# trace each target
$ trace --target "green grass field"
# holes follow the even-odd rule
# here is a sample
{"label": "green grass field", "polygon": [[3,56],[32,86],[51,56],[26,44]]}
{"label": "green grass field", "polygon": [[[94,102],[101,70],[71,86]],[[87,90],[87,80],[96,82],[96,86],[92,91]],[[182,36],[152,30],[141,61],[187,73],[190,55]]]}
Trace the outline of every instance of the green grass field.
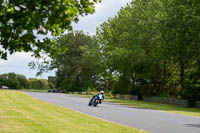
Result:
{"label": "green grass field", "polygon": [[[200,109],[192,108],[187,108],[174,105],[165,104],[149,102],[140,101],[130,100],[115,99],[111,97],[107,96],[105,96],[105,100],[106,102],[110,102],[118,104],[125,105],[136,108],[142,108],[147,109],[158,110],[168,112],[179,114],[182,114],[191,116],[200,117]],[[84,97],[90,97],[93,95],[85,95],[75,94],[73,95]]]}
{"label": "green grass field", "polygon": [[85,115],[62,107],[37,100],[29,96],[22,92],[14,91],[0,90],[0,133],[103,133],[146,133],[146,132],[120,125],[105,121]]}

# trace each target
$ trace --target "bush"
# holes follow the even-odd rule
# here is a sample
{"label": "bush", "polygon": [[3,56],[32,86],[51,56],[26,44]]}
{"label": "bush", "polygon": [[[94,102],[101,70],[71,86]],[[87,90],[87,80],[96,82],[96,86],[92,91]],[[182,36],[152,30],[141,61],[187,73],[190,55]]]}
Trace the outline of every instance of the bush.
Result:
{"label": "bush", "polygon": [[184,87],[181,91],[181,97],[184,99],[188,100],[188,107],[194,107],[196,103],[197,100],[200,100],[200,80],[196,80],[198,81],[186,81],[184,85]]}

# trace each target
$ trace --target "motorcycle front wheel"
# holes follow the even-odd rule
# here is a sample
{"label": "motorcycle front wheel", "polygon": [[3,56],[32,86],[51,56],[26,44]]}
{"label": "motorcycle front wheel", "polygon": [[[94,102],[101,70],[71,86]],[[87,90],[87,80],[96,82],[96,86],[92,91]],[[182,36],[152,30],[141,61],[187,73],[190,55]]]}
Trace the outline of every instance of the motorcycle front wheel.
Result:
{"label": "motorcycle front wheel", "polygon": [[91,99],[88,104],[88,106],[91,106],[92,104],[92,99]]}
{"label": "motorcycle front wheel", "polygon": [[94,108],[96,105],[97,107],[98,102],[96,99],[93,103]]}

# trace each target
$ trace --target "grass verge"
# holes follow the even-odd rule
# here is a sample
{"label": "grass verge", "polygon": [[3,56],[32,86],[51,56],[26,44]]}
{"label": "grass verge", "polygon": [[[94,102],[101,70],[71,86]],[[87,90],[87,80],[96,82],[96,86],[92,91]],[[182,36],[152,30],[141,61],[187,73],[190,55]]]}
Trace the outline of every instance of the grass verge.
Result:
{"label": "grass verge", "polygon": [[34,89],[20,89],[20,91],[35,92],[48,92],[48,90],[44,90]]}
{"label": "grass verge", "polygon": [[179,114],[182,114],[191,116],[200,117],[200,109],[192,108],[187,108],[174,105],[165,104],[157,103],[148,102],[140,101],[128,100],[124,100],[108,98],[104,101],[115,103],[129,106],[137,108],[142,108],[147,109],[158,110],[168,112]]}
{"label": "grass verge", "polygon": [[0,90],[0,133],[103,133],[148,133],[143,131],[142,131],[121,125],[116,124],[88,116],[62,107],[37,100],[29,96],[22,92],[14,91]]}
{"label": "grass verge", "polygon": [[[192,108],[187,108],[174,105],[165,104],[149,102],[139,101],[131,100],[115,99],[114,98],[105,96],[105,100],[106,102],[110,102],[118,104],[125,105],[136,108],[140,108],[147,109],[157,110],[161,111],[174,113],[178,114],[182,114],[191,116],[200,117],[200,109]],[[85,95],[73,94],[77,96],[87,97],[91,97],[93,95]]]}

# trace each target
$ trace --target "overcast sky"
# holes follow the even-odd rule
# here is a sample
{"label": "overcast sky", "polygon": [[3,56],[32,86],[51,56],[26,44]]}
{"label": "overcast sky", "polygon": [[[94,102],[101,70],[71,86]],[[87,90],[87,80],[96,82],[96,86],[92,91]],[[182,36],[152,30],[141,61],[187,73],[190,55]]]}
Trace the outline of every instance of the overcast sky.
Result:
{"label": "overcast sky", "polygon": [[[107,21],[110,17],[114,17],[120,9],[121,7],[126,5],[127,3],[131,1],[132,0],[102,0],[102,2],[96,5],[96,11],[94,14],[90,15],[84,17],[79,20],[78,24],[73,23],[72,25],[74,30],[83,30],[83,31],[93,35],[96,33],[96,28],[100,26],[103,22]],[[33,56],[32,58],[30,53],[25,53],[21,52],[23,53],[16,53],[12,55],[8,56],[8,60],[5,61],[5,60],[0,59],[0,74],[12,72],[14,72],[18,74],[22,74],[26,76],[27,78],[31,78],[36,77],[36,70],[32,70],[28,67],[28,63],[31,61],[35,61],[36,60]],[[39,77],[37,78],[46,78],[51,75],[54,76],[55,74],[55,72],[48,72],[50,73],[46,73]]]}

